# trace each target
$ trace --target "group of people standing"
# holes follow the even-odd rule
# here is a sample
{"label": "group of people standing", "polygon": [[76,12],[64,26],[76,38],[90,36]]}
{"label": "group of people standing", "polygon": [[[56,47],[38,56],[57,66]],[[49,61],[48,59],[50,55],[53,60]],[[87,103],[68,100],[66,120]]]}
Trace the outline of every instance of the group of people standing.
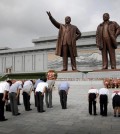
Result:
{"label": "group of people standing", "polygon": [[[18,108],[18,105],[20,105],[20,100],[19,102],[20,96],[20,91],[22,91],[23,99],[24,106],[26,111],[30,111],[31,110],[30,107],[30,95],[33,89],[34,89],[33,86],[33,81],[31,80],[26,80],[25,82],[18,80],[20,81],[11,80],[7,80],[9,81],[4,81],[0,82],[0,121],[5,121],[8,119],[5,119],[4,112],[4,107],[6,102],[6,109],[9,111],[11,111],[13,116],[17,116],[20,115]],[[11,102],[9,103],[8,104],[8,99]]]}
{"label": "group of people standing", "polygon": [[[37,111],[43,113],[41,112],[45,112],[45,111],[43,107],[44,101],[43,103],[44,99],[44,95],[45,93],[45,98],[46,106],[47,108],[51,108],[53,107],[52,102],[52,92],[54,87],[56,76],[54,71],[53,70],[49,70],[47,74],[47,77],[46,78],[42,78],[37,80],[34,86],[34,90],[35,104],[36,108],[37,106]],[[58,92],[60,96],[60,101],[62,109],[66,109],[67,107],[67,97],[68,91],[70,87],[68,83],[69,82],[61,82],[58,86]]]}
{"label": "group of people standing", "polygon": [[[108,114],[108,109],[109,95],[109,91],[106,86],[104,87],[99,89],[99,90],[92,87],[93,88],[89,89],[88,94],[89,110],[89,114],[92,115],[92,114],[97,115],[96,108],[97,99],[99,96],[99,101],[98,99],[100,106],[100,115],[103,116],[107,116]],[[111,99],[112,97],[112,104],[114,111],[114,116],[115,118],[118,114],[118,117],[120,117],[120,92],[118,89],[117,91],[113,91],[112,95]]]}
{"label": "group of people standing", "polygon": [[[45,96],[46,107],[48,108],[52,108],[53,107],[52,102],[52,91],[54,87],[56,77],[54,72],[49,70],[46,76],[48,77],[44,77],[40,79],[36,80],[36,82],[32,81],[34,80],[28,80],[24,81],[24,82],[19,80],[19,81],[12,80],[4,81],[0,82],[0,121],[5,121],[7,120],[4,115],[4,107],[6,102],[6,107],[8,104],[10,105],[10,109],[12,113],[13,116],[17,116],[21,114],[18,109],[18,101],[20,94],[20,92],[22,92],[23,98],[23,102],[25,110],[25,111],[29,111],[33,110],[30,107],[30,100],[31,92],[34,91],[35,105],[37,107],[37,111],[41,113],[44,112],[45,112],[44,107],[44,94]],[[62,109],[66,109],[67,107],[67,97],[68,91],[70,87],[68,83],[66,82],[61,82],[58,87],[58,89],[60,97],[60,101]],[[10,103],[8,103],[8,99],[10,102]]]}
{"label": "group of people standing", "polygon": [[[5,102],[7,102],[9,98],[10,102],[10,106],[11,110],[13,116],[17,116],[20,115],[18,108],[18,100],[20,93],[22,90],[23,100],[25,111],[29,111],[33,109],[30,108],[30,100],[31,92],[34,91],[35,105],[37,107],[37,111],[41,113],[45,112],[44,107],[44,94],[45,96],[46,107],[48,108],[52,108],[53,107],[52,102],[52,92],[54,87],[56,76],[55,78],[54,72],[48,72],[46,77],[36,80],[35,84],[33,81],[34,80],[18,81],[11,81],[11,80],[0,82],[0,121],[6,121],[4,114],[4,110]],[[106,86],[104,87],[99,89],[99,90],[92,87],[88,92],[89,112],[90,115],[95,114],[93,115],[97,115],[96,108],[97,98],[99,98],[100,108],[100,115],[103,116],[107,116],[108,114],[108,108],[109,95],[109,91]],[[60,101],[62,109],[67,109],[67,96],[70,86],[68,82],[64,81],[58,85],[58,92],[60,97]],[[114,90],[112,94],[112,104],[114,111],[114,117],[116,117],[116,116],[120,117],[120,91],[118,90]]]}

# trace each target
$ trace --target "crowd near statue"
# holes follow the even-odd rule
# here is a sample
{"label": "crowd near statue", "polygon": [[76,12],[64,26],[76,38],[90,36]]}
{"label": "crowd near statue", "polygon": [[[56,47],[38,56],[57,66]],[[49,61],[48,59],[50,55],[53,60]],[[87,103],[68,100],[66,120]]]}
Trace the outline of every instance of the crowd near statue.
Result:
{"label": "crowd near statue", "polygon": [[[53,105],[52,101],[53,101],[52,97],[52,93],[54,88],[54,86],[57,76],[56,72],[53,70],[49,70],[45,76],[38,80],[19,80],[17,81],[13,80],[9,80],[0,82],[0,122],[7,121],[4,114],[5,113],[4,110],[5,104],[6,106],[6,111],[10,111],[12,116],[18,116],[22,113],[19,113],[18,105],[17,100],[19,94],[21,89],[21,91],[23,96],[23,102],[25,110],[26,111],[31,111],[30,104],[32,90],[35,93],[36,99],[35,107],[37,108],[37,112],[41,113],[45,112],[44,101],[46,102],[46,110],[49,108],[54,108]],[[97,101],[99,101],[100,111],[100,115],[103,116],[108,116],[108,111],[109,93],[108,84],[107,86],[106,81],[103,81],[104,86],[98,89],[93,87],[90,88],[88,92],[88,111],[90,115],[92,115],[96,116],[97,114],[97,110],[96,105]],[[67,109],[70,107],[67,107],[67,100],[70,87],[70,83],[67,81],[60,81],[57,88],[58,90],[58,92],[60,99],[61,108],[63,109]],[[112,96],[113,116],[116,117],[116,116],[120,117],[120,92],[119,90],[115,90],[112,92]],[[56,92],[54,97],[57,97]],[[45,101],[44,98],[44,94],[45,96]]]}
{"label": "crowd near statue", "polygon": [[57,43],[56,50],[55,54],[59,56],[63,57],[63,67],[62,71],[67,71],[68,69],[68,57],[72,58],[71,59],[71,63],[72,69],[73,71],[77,71],[76,62],[77,53],[76,46],[76,40],[77,40],[81,37],[81,33],[79,29],[75,26],[70,24],[71,20],[71,18],[69,16],[65,17],[65,24],[62,24],[56,21],[52,16],[50,12],[47,12],[48,15],[50,20],[55,27],[59,29],[59,31]]}
{"label": "crowd near statue", "polygon": [[97,46],[99,49],[100,51],[101,49],[102,57],[102,69],[108,69],[108,53],[110,58],[111,69],[116,69],[116,64],[115,49],[117,48],[117,44],[116,39],[117,37],[120,33],[120,26],[114,21],[110,21],[110,19],[109,21],[110,17],[108,13],[104,13],[103,16],[103,23],[99,24],[97,28],[96,35],[96,42]]}

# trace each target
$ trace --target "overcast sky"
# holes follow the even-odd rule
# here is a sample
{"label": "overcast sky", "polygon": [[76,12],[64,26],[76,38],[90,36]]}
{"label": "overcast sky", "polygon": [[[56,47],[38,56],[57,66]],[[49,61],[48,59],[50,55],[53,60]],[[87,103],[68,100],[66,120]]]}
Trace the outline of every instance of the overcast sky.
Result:
{"label": "overcast sky", "polygon": [[102,22],[102,17],[103,13],[107,12],[109,13],[111,18],[109,19],[116,21],[119,25],[120,23],[120,0],[0,0],[0,47],[20,48],[27,47],[31,47],[35,45],[32,43],[32,39],[38,39],[39,37],[48,36],[56,36],[58,32],[58,29],[57,29],[52,25],[47,16],[46,11],[51,11],[51,13],[56,20],[61,23],[64,23],[64,20],[65,16],[71,16],[72,21],[71,22],[72,24],[77,26],[80,30],[81,32],[94,31],[95,31],[98,24]]}

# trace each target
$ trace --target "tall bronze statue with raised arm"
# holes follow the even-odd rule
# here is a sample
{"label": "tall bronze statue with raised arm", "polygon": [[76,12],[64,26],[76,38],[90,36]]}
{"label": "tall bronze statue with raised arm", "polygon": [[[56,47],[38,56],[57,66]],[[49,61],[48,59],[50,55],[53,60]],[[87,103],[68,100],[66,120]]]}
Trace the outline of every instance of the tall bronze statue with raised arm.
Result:
{"label": "tall bronze statue with raised arm", "polygon": [[81,33],[77,27],[73,25],[70,24],[71,20],[71,18],[69,16],[65,17],[65,24],[62,24],[56,21],[52,16],[50,12],[47,12],[48,15],[50,20],[55,27],[59,29],[59,31],[57,43],[56,50],[55,54],[59,56],[63,57],[63,70],[61,71],[67,71],[68,69],[68,57],[72,58],[71,59],[71,62],[72,70],[75,71],[77,70],[76,65],[77,50],[76,49],[76,40],[77,40],[81,37]]}
{"label": "tall bronze statue with raised arm", "polygon": [[100,51],[101,49],[102,57],[102,69],[108,69],[108,53],[109,55],[111,67],[111,69],[116,69],[116,64],[115,49],[117,48],[117,44],[116,39],[117,37],[120,33],[120,27],[116,22],[108,20],[110,19],[110,17],[108,13],[104,13],[103,16],[103,23],[102,23],[99,25],[98,25],[96,33],[96,42],[97,46],[99,49]]}

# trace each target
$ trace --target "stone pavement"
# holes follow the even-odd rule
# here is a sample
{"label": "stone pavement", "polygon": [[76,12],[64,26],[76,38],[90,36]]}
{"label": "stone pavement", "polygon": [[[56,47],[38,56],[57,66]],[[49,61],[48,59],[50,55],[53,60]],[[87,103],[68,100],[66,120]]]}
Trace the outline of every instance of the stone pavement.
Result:
{"label": "stone pavement", "polygon": [[[34,100],[33,95],[32,93],[31,101],[31,105],[32,111],[25,111],[24,108],[23,104],[19,106],[19,110],[21,114],[21,115],[16,117],[12,116],[10,112],[5,112],[5,115],[7,119],[8,117],[8,121],[2,122],[0,122],[0,134],[119,134],[120,132],[120,117],[113,117],[113,113],[111,101],[111,92],[116,89],[110,89],[110,94],[108,108],[108,115],[107,117],[103,117],[99,115],[99,103],[97,103],[97,111],[98,115],[96,116],[90,116],[88,113],[88,108],[87,95],[88,89],[92,86],[98,88],[102,87],[103,86],[102,81],[71,81],[69,82],[71,87],[68,96],[68,109],[64,110],[65,109],[61,109],[59,97],[57,89],[57,85],[59,84],[59,81],[56,81],[55,88],[53,92],[53,108],[51,109],[46,108],[46,105],[45,108],[46,112],[42,113],[38,113],[35,107],[34,106]],[[21,98],[21,104],[22,102],[22,96]]]}

